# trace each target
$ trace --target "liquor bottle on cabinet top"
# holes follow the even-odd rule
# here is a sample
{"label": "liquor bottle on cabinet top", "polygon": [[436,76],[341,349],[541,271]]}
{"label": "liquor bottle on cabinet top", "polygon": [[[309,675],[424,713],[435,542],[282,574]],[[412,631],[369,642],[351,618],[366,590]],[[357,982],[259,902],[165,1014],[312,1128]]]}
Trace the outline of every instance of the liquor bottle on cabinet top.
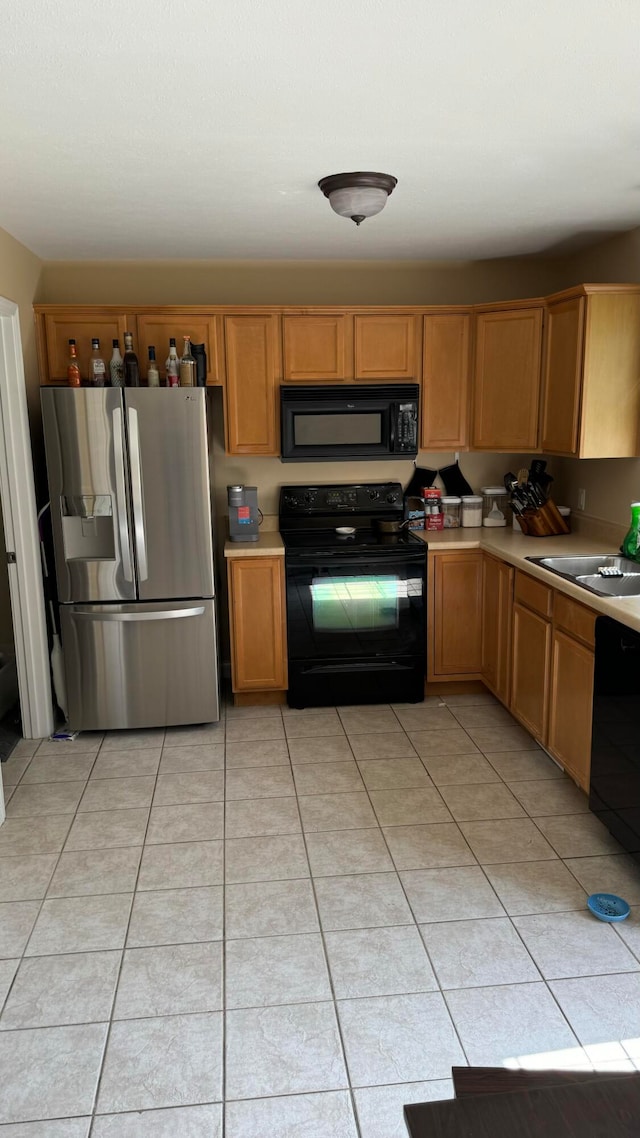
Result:
{"label": "liquor bottle on cabinet top", "polygon": [[155,354],[155,346],[150,345],[148,349],[148,357],[149,355],[147,374],[147,383],[149,387],[160,387],[160,377]]}
{"label": "liquor bottle on cabinet top", "polygon": [[110,362],[110,378],[112,387],[121,388],[124,386],[124,366],[122,357],[120,352],[118,339],[112,339],[113,350]]}
{"label": "liquor bottle on cabinet top", "polygon": [[92,338],[92,350],[89,362],[89,366],[88,385],[92,387],[104,387],[106,376],[106,366],[100,350],[100,343],[98,338]]}
{"label": "liquor bottle on cabinet top", "polygon": [[81,387],[81,379],[80,368],[77,356],[76,339],[69,339],[69,355],[67,365],[67,381],[69,386],[76,387]]}
{"label": "liquor bottle on cabinet top", "polygon": [[124,379],[125,387],[140,387],[140,380],[138,359],[133,349],[133,338],[131,332],[125,332],[124,337],[125,352],[123,361],[124,371]]}
{"label": "liquor bottle on cabinet top", "polygon": [[170,338],[169,356],[167,358],[165,366],[166,372],[166,385],[169,387],[179,387],[179,361],[177,356],[176,343],[175,338]]}
{"label": "liquor bottle on cabinet top", "polygon": [[183,354],[180,360],[180,387],[195,387],[197,384],[197,368],[196,361],[191,352],[191,345],[190,336],[184,335],[184,349]]}

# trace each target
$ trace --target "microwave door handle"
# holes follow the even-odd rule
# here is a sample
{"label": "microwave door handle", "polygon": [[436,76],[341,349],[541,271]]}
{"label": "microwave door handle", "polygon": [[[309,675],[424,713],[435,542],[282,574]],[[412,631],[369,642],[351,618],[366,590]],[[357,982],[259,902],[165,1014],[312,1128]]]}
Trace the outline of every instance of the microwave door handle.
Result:
{"label": "microwave door handle", "polygon": [[395,446],[396,424],[398,412],[396,404],[392,404],[390,408],[390,423],[389,446],[391,452],[395,452]]}
{"label": "microwave door handle", "polygon": [[133,582],[133,571],[128,526],[126,496],[124,454],[123,415],[121,408],[115,408],[112,415],[113,423],[113,436],[116,494],[116,503],[120,551],[121,555],[124,579],[128,582]]}
{"label": "microwave door handle", "polygon": [[130,457],[132,499],[134,530],[139,579],[144,582],[149,577],[148,568],[143,500],[139,429],[138,424],[138,413],[136,409],[128,407],[128,426]]}

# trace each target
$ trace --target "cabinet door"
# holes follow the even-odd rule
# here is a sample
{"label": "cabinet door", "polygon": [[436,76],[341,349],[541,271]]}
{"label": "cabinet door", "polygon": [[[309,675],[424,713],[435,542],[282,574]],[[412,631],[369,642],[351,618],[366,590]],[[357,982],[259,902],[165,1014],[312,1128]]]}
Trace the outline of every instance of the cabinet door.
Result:
{"label": "cabinet door", "polygon": [[87,378],[92,338],[98,336],[103,355],[108,364],[112,351],[112,340],[117,338],[123,352],[125,331],[131,331],[136,337],[136,319],[132,317],[96,307],[96,308],[52,315],[47,313],[45,317],[46,343],[46,364],[47,374],[40,377],[43,383],[58,383],[67,381],[68,340],[75,337],[82,378]]}
{"label": "cabinet door", "polygon": [[264,557],[228,558],[232,684],[234,692],[287,689],[286,633],[284,591],[284,559],[280,557]]}
{"label": "cabinet door", "polygon": [[512,674],[511,709],[514,714],[534,737],[544,743],[546,739],[548,708],[548,687],[551,640],[551,622],[516,602],[513,609]]}
{"label": "cabinet door", "polygon": [[542,308],[479,313],[476,319],[476,333],[473,432],[473,444],[475,448],[492,450],[533,449],[537,448],[542,324]]}
{"label": "cabinet door", "polygon": [[416,375],[416,318],[412,315],[355,315],[355,378],[363,380],[376,379],[414,379]]}
{"label": "cabinet door", "polygon": [[429,451],[442,449],[449,451],[467,446],[467,432],[469,389],[469,349],[470,315],[461,314],[428,315],[424,317],[422,394],[421,409],[421,449]]}
{"label": "cabinet door", "polygon": [[175,338],[178,356],[182,355],[185,335],[189,335],[193,344],[204,343],[207,357],[207,385],[218,385],[222,383],[224,371],[224,359],[222,347],[221,317],[215,316],[204,316],[177,311],[164,313],[157,315],[138,315],[138,351],[142,374],[146,375],[149,345],[154,345],[161,375],[164,376],[164,365],[169,352],[169,338]]}
{"label": "cabinet door", "polygon": [[279,454],[277,404],[278,388],[277,383],[280,367],[278,315],[225,316],[226,375],[225,398],[226,453],[238,454],[275,455]]}
{"label": "cabinet door", "polygon": [[594,676],[594,652],[558,629],[553,630],[548,747],[550,751],[585,791],[589,790]]}
{"label": "cabinet door", "polygon": [[352,317],[340,314],[335,315],[309,316],[283,315],[284,380],[304,383],[319,381],[338,383],[353,376]]}
{"label": "cabinet door", "polygon": [[485,554],[483,561],[483,603],[482,670],[485,683],[504,704],[508,704],[510,691],[511,633],[514,571],[511,566]]}
{"label": "cabinet door", "polygon": [[429,616],[431,643],[428,678],[458,675],[479,675],[482,667],[482,640],[481,617],[482,587],[482,556],[479,551],[472,550],[467,552],[432,554],[430,560],[432,610]]}
{"label": "cabinet door", "polygon": [[541,447],[545,452],[571,454],[577,454],[582,373],[585,297],[577,297],[550,306],[547,310],[543,369]]}

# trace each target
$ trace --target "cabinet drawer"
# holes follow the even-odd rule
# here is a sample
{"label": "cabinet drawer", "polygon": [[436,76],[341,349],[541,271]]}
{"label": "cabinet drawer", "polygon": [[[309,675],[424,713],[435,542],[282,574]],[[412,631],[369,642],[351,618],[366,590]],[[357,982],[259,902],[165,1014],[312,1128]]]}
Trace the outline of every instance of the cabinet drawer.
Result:
{"label": "cabinet drawer", "polygon": [[595,641],[595,624],[597,613],[557,591],[553,603],[554,625],[590,647],[594,647]]}
{"label": "cabinet drawer", "polygon": [[553,609],[553,590],[529,575],[518,570],[516,574],[515,589],[515,600],[543,616],[550,619]]}

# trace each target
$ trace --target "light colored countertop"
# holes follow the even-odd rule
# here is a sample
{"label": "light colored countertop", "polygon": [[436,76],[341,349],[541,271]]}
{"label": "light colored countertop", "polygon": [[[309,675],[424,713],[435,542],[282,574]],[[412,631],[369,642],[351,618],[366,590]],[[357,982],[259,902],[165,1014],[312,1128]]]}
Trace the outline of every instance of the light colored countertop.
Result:
{"label": "light colored countertop", "polygon": [[[610,555],[618,552],[615,543],[596,539],[584,534],[573,534],[542,538],[529,537],[508,527],[487,528],[483,527],[439,531],[414,531],[414,535],[427,543],[430,552],[482,549],[526,572],[589,608],[619,621],[640,632],[640,596],[616,599],[600,597],[530,561],[528,557],[573,555],[601,553]],[[277,530],[262,532],[257,543],[225,542],[225,557],[268,556],[284,555],[284,546]]]}
{"label": "light colored countertop", "polygon": [[614,598],[601,597],[527,560],[528,557],[553,556],[571,556],[583,554],[615,554],[619,551],[614,543],[595,539],[585,534],[573,534],[542,538],[528,537],[508,527],[496,527],[415,533],[428,544],[430,552],[459,550],[480,548],[511,564],[591,609],[616,620],[640,632],[640,597]]}
{"label": "light colored countertop", "polygon": [[284,546],[278,530],[261,530],[257,542],[239,542],[228,539],[225,543],[224,550],[224,558],[250,557],[257,556],[284,556]]}

